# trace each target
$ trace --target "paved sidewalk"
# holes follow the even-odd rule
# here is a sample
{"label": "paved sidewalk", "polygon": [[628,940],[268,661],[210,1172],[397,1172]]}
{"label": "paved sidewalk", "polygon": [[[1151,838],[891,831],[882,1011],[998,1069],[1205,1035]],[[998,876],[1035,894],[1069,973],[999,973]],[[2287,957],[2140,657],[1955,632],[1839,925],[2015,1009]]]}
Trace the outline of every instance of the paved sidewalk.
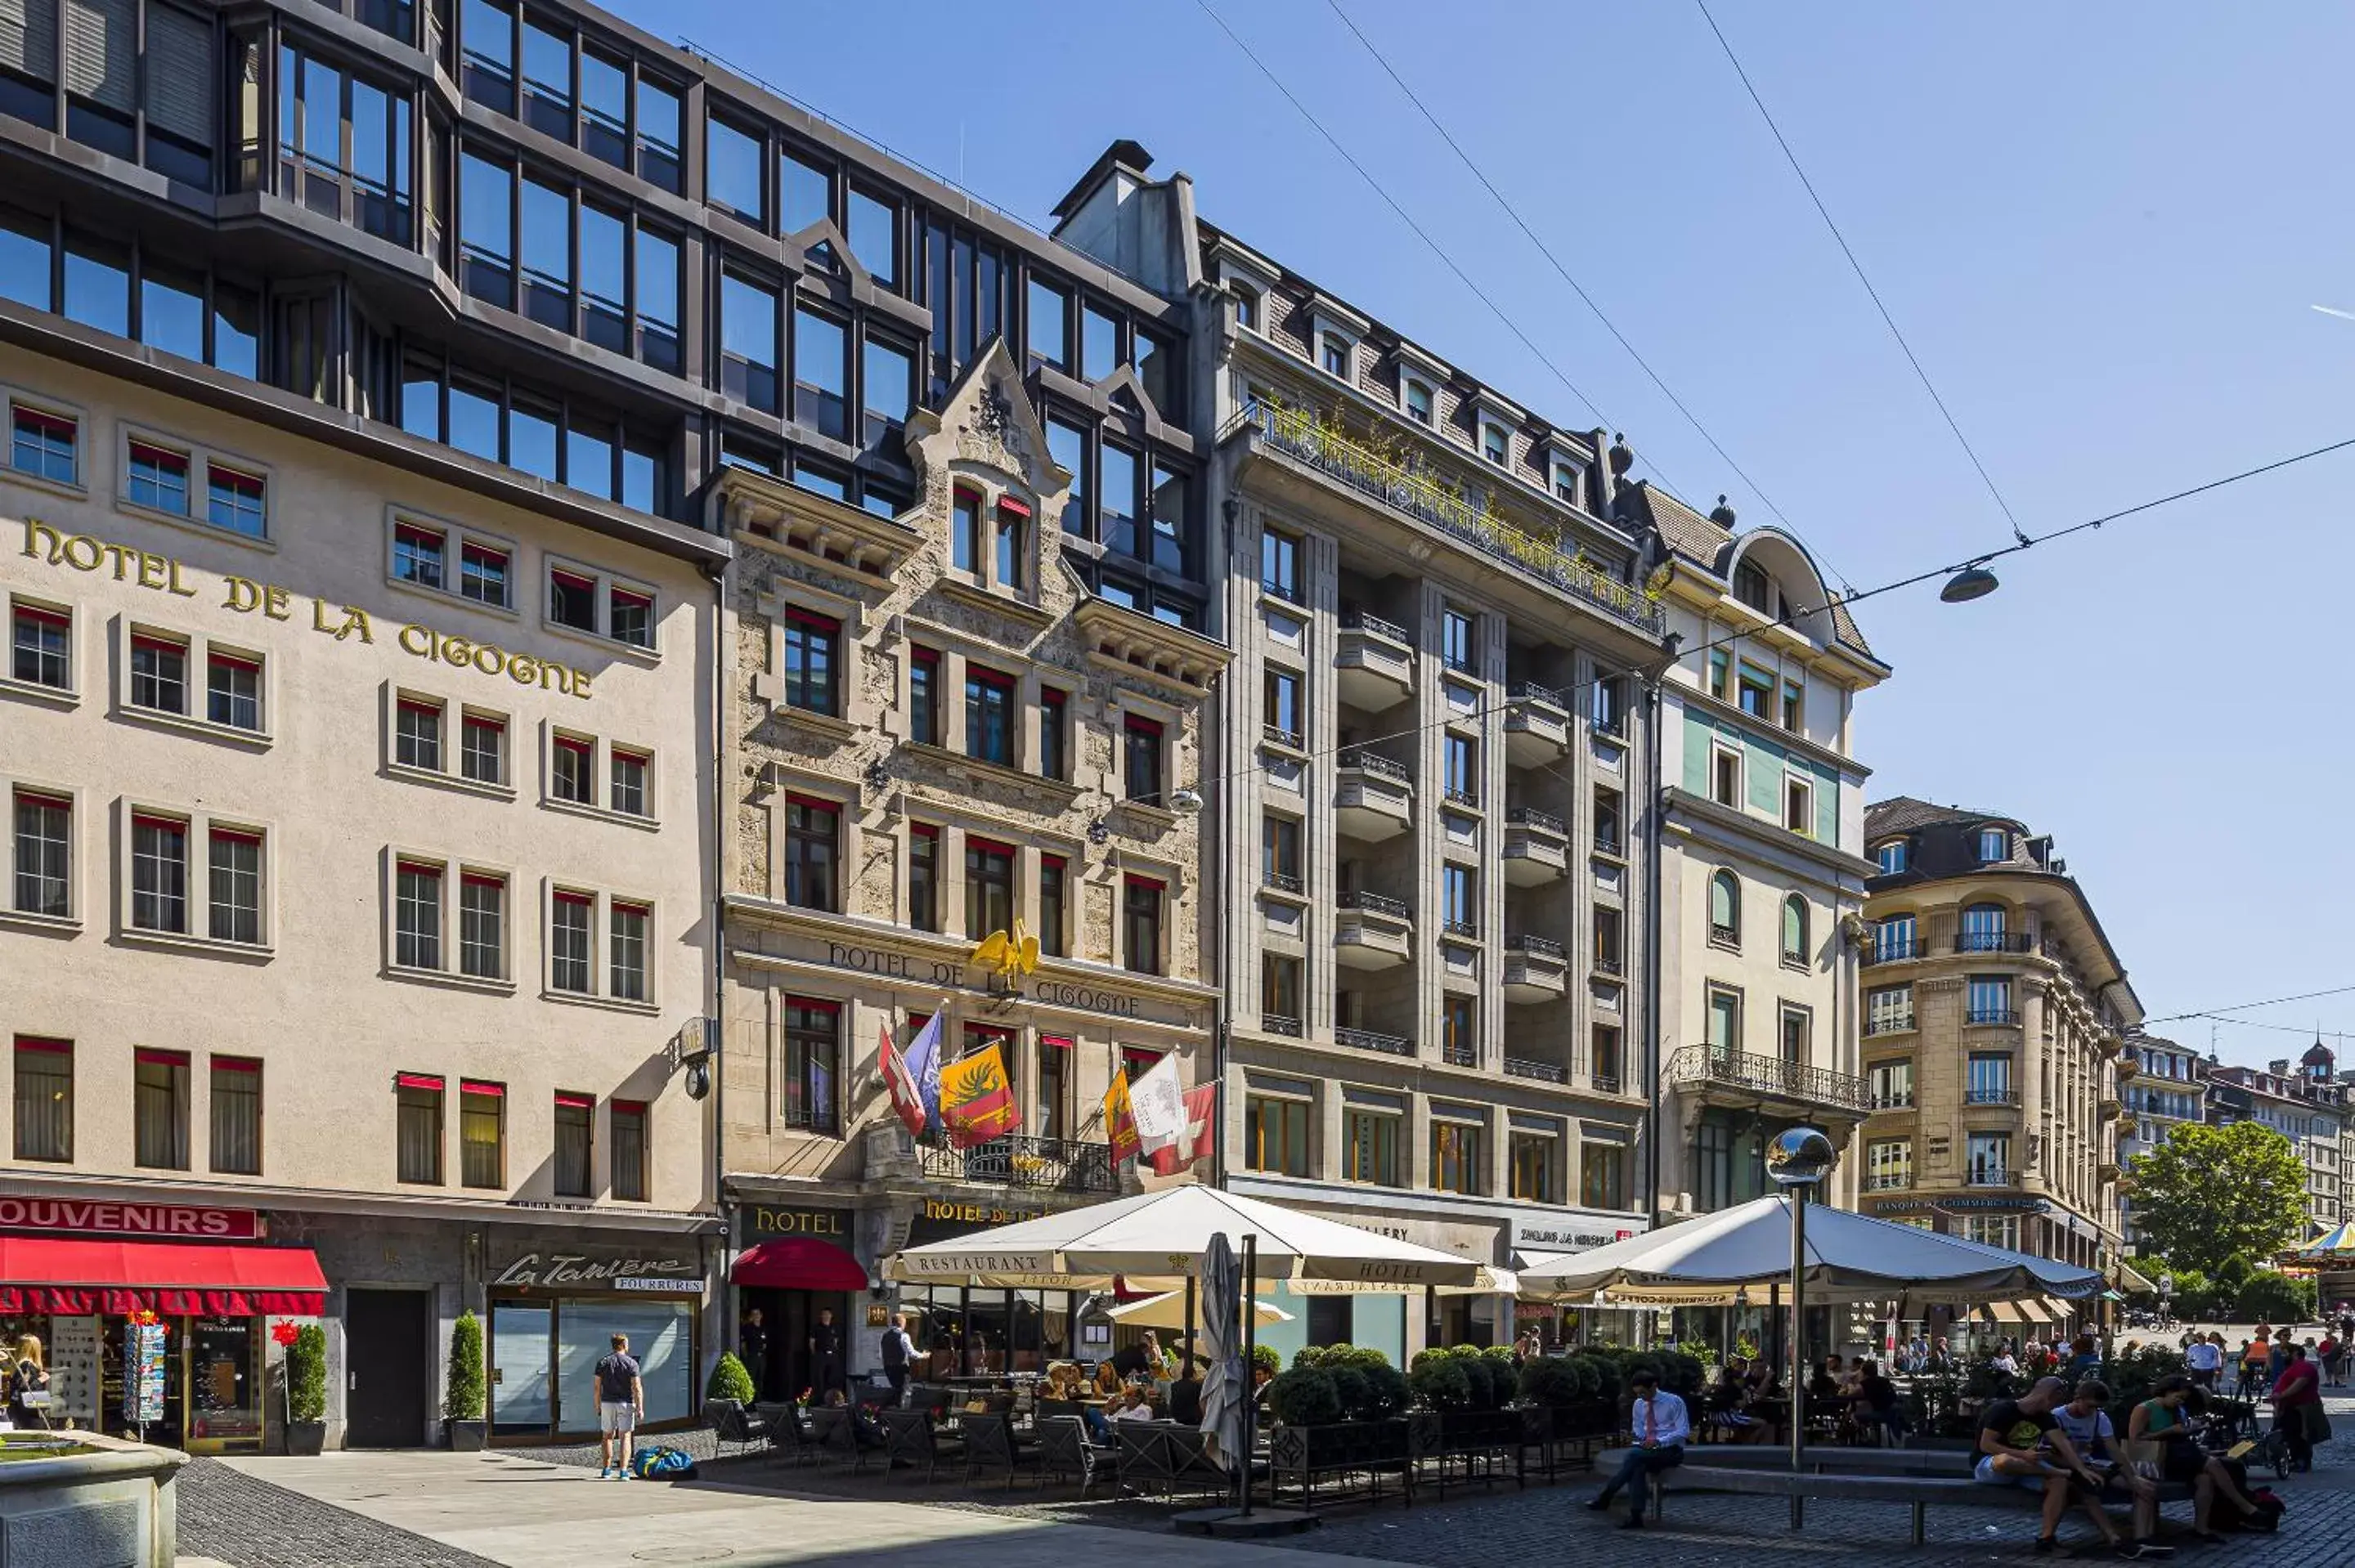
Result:
{"label": "paved sidewalk", "polygon": [[1307,1568],[1315,1554],[1177,1536],[882,1499],[817,1499],[717,1483],[606,1482],[576,1467],[550,1464],[522,1452],[504,1449],[477,1456],[432,1452],[341,1452],[313,1458],[240,1458],[219,1461],[222,1468],[293,1497],[298,1504],[375,1521],[397,1532],[379,1552],[417,1541],[449,1555],[246,1558],[191,1537],[188,1549],[220,1555],[240,1568],[589,1568],[641,1563],[725,1563],[730,1568],[1068,1568],[1074,1563],[1116,1563],[1125,1568]]}

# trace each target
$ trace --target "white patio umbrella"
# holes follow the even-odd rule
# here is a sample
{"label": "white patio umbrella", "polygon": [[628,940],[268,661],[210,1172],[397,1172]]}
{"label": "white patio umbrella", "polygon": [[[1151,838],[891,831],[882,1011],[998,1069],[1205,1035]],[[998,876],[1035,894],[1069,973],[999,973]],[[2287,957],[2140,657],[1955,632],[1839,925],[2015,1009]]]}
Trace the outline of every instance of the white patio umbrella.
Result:
{"label": "white patio umbrella", "polygon": [[1236,1469],[1244,1449],[1244,1389],[1248,1386],[1241,1358],[1241,1270],[1224,1234],[1211,1234],[1203,1261],[1202,1285],[1203,1299],[1202,1341],[1207,1354],[1207,1372],[1203,1381],[1199,1428],[1208,1437],[1211,1457],[1230,1471]]}
{"label": "white patio umbrella", "polygon": [[[1115,1320],[1136,1327],[1176,1330],[1184,1330],[1185,1291],[1172,1290],[1110,1308],[1107,1314]],[[1254,1302],[1255,1321],[1261,1328],[1293,1320],[1294,1315],[1263,1298]],[[1203,1291],[1210,1289],[1206,1270]],[[1198,1313],[1206,1318],[1208,1313],[1198,1306]]]}
{"label": "white patio umbrella", "polygon": [[1380,1282],[1403,1287],[1472,1285],[1482,1266],[1470,1260],[1269,1202],[1189,1183],[1111,1201],[905,1250],[888,1258],[884,1272],[891,1280],[1035,1288],[1108,1288],[1117,1275],[1132,1283],[1199,1277],[1212,1236],[1222,1236],[1237,1251],[1244,1234],[1257,1235],[1257,1279]]}
{"label": "white patio umbrella", "polygon": [[[1811,1202],[1806,1230],[1807,1300],[1815,1305],[1902,1298],[1945,1303],[2015,1300],[2040,1297],[2086,1299],[2101,1291],[2099,1272]],[[1792,1266],[1790,1200],[1778,1194],[1518,1271],[1524,1295],[1569,1301],[1600,1298],[1606,1302],[1664,1305],[1723,1303],[1743,1289],[1755,1300],[1774,1286],[1789,1284]]]}

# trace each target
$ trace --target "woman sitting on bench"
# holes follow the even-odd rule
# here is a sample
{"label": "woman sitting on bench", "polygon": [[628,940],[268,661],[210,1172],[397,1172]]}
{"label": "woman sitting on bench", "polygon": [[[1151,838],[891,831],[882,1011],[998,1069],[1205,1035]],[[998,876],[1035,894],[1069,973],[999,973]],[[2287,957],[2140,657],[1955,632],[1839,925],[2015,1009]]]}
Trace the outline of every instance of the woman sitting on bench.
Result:
{"label": "woman sitting on bench", "polygon": [[2130,1414],[2127,1436],[2130,1443],[2158,1442],[2163,1446],[2158,1467],[2162,1478],[2193,1485],[2195,1504],[2195,1537],[2205,1542],[2222,1539],[2211,1527],[2213,1504],[2219,1493],[2244,1517],[2254,1515],[2256,1508],[2237,1484],[2226,1461],[2202,1448],[2183,1409],[2192,1392],[2188,1378],[2175,1373],[2159,1381],[2151,1398],[2137,1405]]}

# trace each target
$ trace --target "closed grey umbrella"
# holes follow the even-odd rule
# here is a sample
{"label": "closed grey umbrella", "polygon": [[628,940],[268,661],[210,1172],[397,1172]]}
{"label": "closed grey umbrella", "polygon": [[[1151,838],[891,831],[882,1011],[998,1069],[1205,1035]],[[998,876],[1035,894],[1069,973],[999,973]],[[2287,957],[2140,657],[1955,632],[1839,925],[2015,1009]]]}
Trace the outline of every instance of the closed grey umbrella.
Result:
{"label": "closed grey umbrella", "polygon": [[1224,1233],[1212,1234],[1202,1258],[1203,1312],[1202,1335],[1208,1360],[1202,1392],[1200,1430],[1208,1436],[1210,1454],[1223,1467],[1234,1472],[1243,1464],[1244,1404],[1250,1385],[1241,1361],[1241,1270]]}

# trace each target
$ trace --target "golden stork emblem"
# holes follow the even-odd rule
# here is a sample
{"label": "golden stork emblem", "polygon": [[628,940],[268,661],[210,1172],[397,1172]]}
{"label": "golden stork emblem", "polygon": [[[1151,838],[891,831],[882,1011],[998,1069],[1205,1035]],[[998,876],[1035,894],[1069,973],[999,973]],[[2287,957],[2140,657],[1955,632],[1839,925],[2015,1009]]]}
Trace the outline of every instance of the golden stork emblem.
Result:
{"label": "golden stork emblem", "polygon": [[980,941],[969,956],[968,962],[990,968],[1003,980],[1009,984],[1019,976],[1036,972],[1039,948],[1037,937],[1028,933],[1023,922],[1017,919],[1010,935],[1003,929],[993,932]]}

